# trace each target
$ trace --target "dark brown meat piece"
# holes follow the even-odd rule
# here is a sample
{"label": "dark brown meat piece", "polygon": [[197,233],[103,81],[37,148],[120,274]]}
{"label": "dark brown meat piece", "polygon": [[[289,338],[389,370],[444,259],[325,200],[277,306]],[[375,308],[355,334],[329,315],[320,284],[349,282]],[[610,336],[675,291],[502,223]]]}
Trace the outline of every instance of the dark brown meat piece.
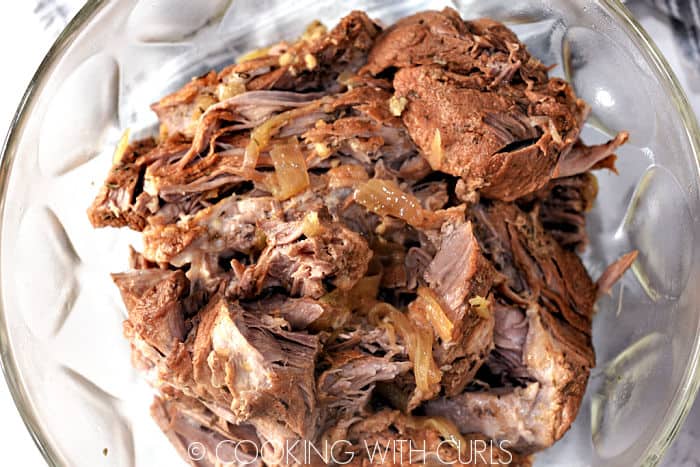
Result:
{"label": "dark brown meat piece", "polygon": [[439,64],[451,71],[475,75],[486,85],[494,86],[502,82],[506,83],[518,76],[522,81],[545,82],[547,78],[547,68],[540,62],[529,54],[513,32],[500,23],[487,19],[464,21],[454,9],[446,8],[441,11],[429,11],[418,13],[400,20],[381,34],[372,50],[362,71],[375,75],[392,68],[406,68],[419,65]]}
{"label": "dark brown meat piece", "polygon": [[143,155],[153,149],[156,143],[153,139],[146,139],[132,144],[125,148],[123,152],[115,154],[115,159],[103,186],[88,210],[88,217],[93,227],[122,227],[127,226],[140,232],[145,226],[148,213],[136,207],[135,203],[140,192],[138,186],[143,168],[140,160]]}
{"label": "dark brown meat piece", "polygon": [[590,347],[590,329],[597,289],[580,260],[574,253],[564,249],[544,230],[535,212],[525,213],[513,204],[495,203],[489,206],[480,206],[474,211],[478,228],[476,232],[483,249],[503,277],[499,288],[502,295],[512,302],[524,305],[537,301],[552,313],[559,316],[574,329],[586,337],[581,348]]}
{"label": "dark brown meat piece", "polygon": [[[311,33],[311,37],[304,38],[287,49],[280,58],[277,58],[277,64],[272,63],[273,70],[265,74],[252,79],[249,85],[249,89],[277,89],[301,91],[314,90],[338,90],[337,78],[344,74],[353,74],[365,63],[367,55],[381,30],[363,11],[354,11],[342,18],[333,29],[326,34]],[[246,62],[240,64],[247,73],[257,64]],[[261,63],[262,67],[270,65],[264,59]],[[233,71],[238,71],[234,65]],[[285,49],[281,46],[280,51]],[[284,53],[289,54],[286,58]]]}
{"label": "dark brown meat piece", "polygon": [[621,146],[627,142],[629,135],[627,132],[620,132],[612,139],[606,143],[598,145],[590,146],[585,145],[579,140],[573,147],[570,152],[564,155],[560,160],[554,174],[557,177],[565,177],[583,173],[589,170],[597,168],[607,168],[615,172],[615,161],[616,157],[613,153]]}
{"label": "dark brown meat piece", "polygon": [[637,258],[638,254],[637,249],[624,255],[607,267],[596,283],[599,295],[610,293],[612,287],[632,265]]}
{"label": "dark brown meat piece", "polygon": [[527,210],[537,209],[540,221],[549,234],[553,236],[559,244],[566,249],[582,253],[588,242],[585,221],[586,213],[590,210],[597,195],[598,187],[596,177],[589,172],[578,175],[550,180],[545,187],[529,196],[518,200],[518,205]]}
{"label": "dark brown meat piece", "polygon": [[476,191],[489,198],[512,201],[543,187],[551,178],[575,175],[594,168],[614,168],[614,150],[627,140],[627,133],[620,133],[608,144],[588,147],[577,140],[589,107],[575,96],[569,84],[557,78],[548,78],[546,67],[531,56],[513,33],[501,24],[490,20],[463,21],[454,10],[448,8],[440,12],[423,12],[404,19],[388,29],[379,37],[362,72],[374,75],[394,72],[395,97],[402,101],[402,118],[411,136],[433,169],[461,177],[464,182],[461,189],[467,193]]}
{"label": "dark brown meat piece", "polygon": [[396,95],[407,99],[408,104],[402,114],[402,118],[410,134],[433,168],[463,178],[469,190],[479,190],[484,196],[511,201],[541,188],[552,178],[562,153],[566,153],[577,139],[586,113],[586,106],[574,96],[570,86],[561,80],[552,79],[529,90],[525,85],[514,85],[498,91],[483,89],[469,77],[447,72],[437,64],[417,67],[399,69],[394,80]]}

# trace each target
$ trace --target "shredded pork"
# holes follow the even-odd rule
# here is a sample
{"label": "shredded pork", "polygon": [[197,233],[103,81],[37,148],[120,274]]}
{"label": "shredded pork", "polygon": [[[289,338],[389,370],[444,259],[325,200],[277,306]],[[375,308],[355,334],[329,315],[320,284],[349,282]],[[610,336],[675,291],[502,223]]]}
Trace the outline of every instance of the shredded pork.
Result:
{"label": "shredded pork", "polygon": [[[213,455],[224,440],[222,455],[248,465],[290,465],[289,442],[348,442],[332,459],[347,466],[375,463],[361,447],[374,441],[383,449],[399,439],[428,443],[415,463],[471,459],[468,465],[531,465],[531,454],[555,444],[574,422],[595,358],[591,335],[595,303],[635,261],[636,251],[624,255],[594,283],[576,254],[586,248],[585,216],[598,194],[593,169],[615,170],[615,150],[629,138],[623,131],[601,146],[585,146],[579,136],[589,109],[566,81],[548,76],[548,71],[504,25],[487,19],[464,21],[454,9],[416,13],[385,29],[362,12],[352,12],[330,31],[315,21],[298,40],[251,52],[226,69],[201,76],[151,106],[161,122],[157,137],[129,142],[127,133],[115,152],[113,167],[87,214],[94,227],[127,227],[143,233],[144,251],[130,251],[131,270],[112,275],[129,313],[123,331],[131,343],[134,363],[158,392],[151,413],[178,451],[194,466],[216,466],[223,460]],[[488,460],[471,456],[475,441],[497,443]],[[207,455],[194,461],[186,452],[191,442],[202,443]],[[237,453],[228,452],[235,441],[247,448]],[[325,466],[331,461],[315,458],[306,463]]]}

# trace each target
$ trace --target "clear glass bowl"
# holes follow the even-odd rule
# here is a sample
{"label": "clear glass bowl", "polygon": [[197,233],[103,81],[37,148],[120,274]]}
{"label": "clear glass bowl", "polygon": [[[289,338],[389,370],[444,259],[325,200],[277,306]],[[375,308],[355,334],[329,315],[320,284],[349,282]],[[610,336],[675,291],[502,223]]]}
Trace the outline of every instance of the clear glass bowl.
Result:
{"label": "clear glass bowl", "polygon": [[[6,377],[25,422],[50,465],[174,466],[183,464],[147,413],[152,393],[130,366],[129,350],[120,327],[125,314],[108,273],[126,268],[127,244],[139,245],[139,237],[122,230],[92,230],[84,214],[110,166],[112,150],[123,129],[130,127],[135,138],[153,130],[155,119],[147,104],[199,74],[233,60],[240,53],[283,38],[297,36],[313,18],[332,24],[349,11],[350,3],[327,0],[276,1],[272,0],[108,0],[90,2],[60,37],[37,72],[20,107],[5,147],[0,172],[2,196],[0,348]],[[388,23],[416,10],[453,6],[466,17],[489,16],[508,23],[543,62],[554,65],[553,73],[568,78],[594,111],[583,136],[593,144],[624,128],[631,132],[631,142],[619,152],[619,176],[599,173],[600,197],[588,220],[591,243],[584,260],[595,278],[610,261],[634,247],[641,251],[631,273],[599,305],[593,331],[598,361],[577,421],[561,442],[536,458],[537,465],[596,466],[656,464],[681,425],[698,387],[698,343],[700,266],[697,235],[700,230],[700,195],[698,189],[698,128],[677,81],[651,41],[620,3],[610,0],[396,1],[366,0],[350,4]]]}

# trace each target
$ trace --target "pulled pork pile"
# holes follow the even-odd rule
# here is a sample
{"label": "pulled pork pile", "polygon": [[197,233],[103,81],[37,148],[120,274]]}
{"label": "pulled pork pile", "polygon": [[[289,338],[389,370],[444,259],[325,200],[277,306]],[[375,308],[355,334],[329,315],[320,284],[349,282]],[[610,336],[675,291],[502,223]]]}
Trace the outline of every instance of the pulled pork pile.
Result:
{"label": "pulled pork pile", "polygon": [[[131,251],[131,270],[113,275],[129,314],[123,329],[132,346],[134,366],[143,370],[158,393],[151,412],[174,445],[193,466],[214,466],[223,459],[256,465],[331,464],[320,457],[304,463],[303,441],[331,443],[334,462],[355,465],[377,463],[362,446],[407,440],[427,446],[413,463],[459,460],[470,465],[530,465],[530,455],[559,440],[575,419],[595,357],[591,342],[591,322],[597,297],[608,290],[636,258],[634,253],[624,256],[594,283],[576,253],[586,246],[585,217],[598,191],[591,169],[614,169],[614,150],[628,139],[625,132],[600,146],[587,146],[578,138],[589,109],[564,80],[548,77],[547,67],[531,56],[510,30],[492,20],[463,21],[453,9],[418,13],[384,29],[361,12],[352,12],[330,31],[314,22],[300,39],[253,52],[226,69],[199,77],[152,106],[162,123],[158,138],[119,143],[109,176],[87,213],[94,227],[128,227],[143,233],[144,252]],[[473,456],[474,440],[500,443],[486,456]],[[195,461],[186,452],[191,442],[203,443],[207,455]],[[390,465],[409,463],[390,456],[381,462]]]}

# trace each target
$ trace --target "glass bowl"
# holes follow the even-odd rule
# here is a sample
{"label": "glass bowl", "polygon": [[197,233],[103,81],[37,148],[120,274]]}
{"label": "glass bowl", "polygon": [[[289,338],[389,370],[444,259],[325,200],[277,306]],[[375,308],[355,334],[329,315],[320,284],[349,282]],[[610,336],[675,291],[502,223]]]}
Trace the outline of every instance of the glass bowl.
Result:
{"label": "glass bowl", "polygon": [[[126,269],[127,244],[139,245],[139,237],[122,230],[92,230],[84,213],[110,167],[112,151],[124,128],[131,128],[135,138],[154,131],[155,118],[147,105],[196,75],[234,60],[240,53],[280,39],[297,36],[313,18],[332,24],[349,11],[349,3],[326,0],[275,1],[271,0],[109,0],[89,2],[56,42],[31,83],[6,141],[0,172],[2,196],[0,347],[5,374],[19,410],[49,465],[173,466],[183,464],[148,414],[152,393],[131,367],[128,344],[122,337],[123,308],[108,273]],[[590,245],[583,258],[593,278],[622,253],[636,247],[641,253],[631,272],[599,304],[593,332],[598,361],[576,424],[557,445],[536,457],[536,465],[597,466],[656,465],[680,427],[698,389],[698,335],[700,295],[700,261],[696,261],[700,215],[697,125],[676,79],[652,42],[621,4],[613,0],[400,1],[365,0],[350,4],[387,23],[417,10],[452,6],[468,18],[488,16],[508,23],[544,63],[554,65],[552,74],[566,77],[593,109],[583,137],[595,144],[624,128],[632,139],[619,153],[619,176],[599,172],[600,197],[589,217]]]}

